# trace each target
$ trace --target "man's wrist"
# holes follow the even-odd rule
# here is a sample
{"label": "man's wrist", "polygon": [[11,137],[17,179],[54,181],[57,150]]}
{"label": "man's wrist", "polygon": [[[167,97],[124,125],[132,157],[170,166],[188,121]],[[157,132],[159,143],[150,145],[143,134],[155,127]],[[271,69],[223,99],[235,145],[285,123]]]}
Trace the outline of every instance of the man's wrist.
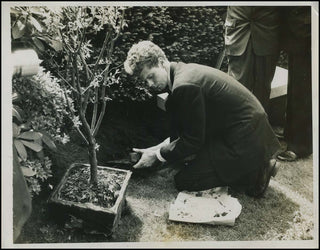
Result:
{"label": "man's wrist", "polygon": [[162,157],[160,152],[160,148],[156,150],[156,155],[159,161],[164,162],[166,162],[166,160]]}

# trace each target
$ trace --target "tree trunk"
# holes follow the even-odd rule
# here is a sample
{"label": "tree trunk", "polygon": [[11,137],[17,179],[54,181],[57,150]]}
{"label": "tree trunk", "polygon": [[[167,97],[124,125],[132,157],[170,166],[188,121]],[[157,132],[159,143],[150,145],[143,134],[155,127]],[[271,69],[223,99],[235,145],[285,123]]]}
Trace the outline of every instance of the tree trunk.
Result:
{"label": "tree trunk", "polygon": [[90,168],[90,183],[95,186],[96,186],[98,181],[97,178],[97,156],[96,152],[95,145],[96,144],[94,139],[93,138],[89,144],[88,149],[89,156]]}

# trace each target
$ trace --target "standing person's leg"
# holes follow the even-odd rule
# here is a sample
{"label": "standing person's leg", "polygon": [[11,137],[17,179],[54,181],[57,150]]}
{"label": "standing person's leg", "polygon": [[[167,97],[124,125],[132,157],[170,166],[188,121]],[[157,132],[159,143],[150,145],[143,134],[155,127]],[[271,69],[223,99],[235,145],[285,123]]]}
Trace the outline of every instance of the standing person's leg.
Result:
{"label": "standing person's leg", "polygon": [[238,81],[248,89],[251,91],[253,90],[254,76],[253,72],[254,66],[253,68],[254,62],[254,56],[251,41],[249,40],[247,47],[245,51],[242,55],[238,56],[228,56],[228,74]]}
{"label": "standing person's leg", "polygon": [[254,76],[254,82],[252,91],[254,95],[255,95],[262,105],[267,113],[269,112],[269,102],[271,90],[271,83],[273,79],[275,72],[277,62],[279,57],[279,52],[278,54],[265,56],[259,56],[255,55]]}
{"label": "standing person's leg", "polygon": [[[309,52],[294,55],[289,53],[289,75],[288,80],[287,103],[286,116],[285,135],[285,139],[288,145],[287,150],[295,153],[299,157],[309,156],[312,152],[312,98],[311,75],[311,53]],[[294,153],[293,156],[284,158],[286,160],[294,160],[295,158]],[[278,157],[282,160],[283,153]],[[286,154],[289,156],[293,154]]]}

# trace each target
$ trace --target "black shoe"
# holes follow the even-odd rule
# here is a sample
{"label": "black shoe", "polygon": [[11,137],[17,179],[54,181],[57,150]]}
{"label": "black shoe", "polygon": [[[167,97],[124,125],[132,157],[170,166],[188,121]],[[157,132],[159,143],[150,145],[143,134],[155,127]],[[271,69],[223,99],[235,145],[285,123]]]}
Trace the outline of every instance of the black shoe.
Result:
{"label": "black shoe", "polygon": [[271,159],[268,166],[261,172],[259,176],[256,184],[254,188],[246,191],[247,195],[257,198],[261,198],[265,193],[267,188],[268,188],[270,180],[271,177],[275,177],[278,171],[279,167],[277,162],[275,159]]}
{"label": "black shoe", "polygon": [[278,159],[282,161],[287,161],[291,162],[297,160],[298,156],[292,151],[288,150],[286,151],[285,151],[281,153],[277,156]]}

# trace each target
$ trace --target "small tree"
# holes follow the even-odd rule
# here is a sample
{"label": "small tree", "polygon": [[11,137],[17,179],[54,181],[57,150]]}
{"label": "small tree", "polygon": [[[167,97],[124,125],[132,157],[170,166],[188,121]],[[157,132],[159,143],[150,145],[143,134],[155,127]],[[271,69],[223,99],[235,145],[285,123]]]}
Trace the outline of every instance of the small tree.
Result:
{"label": "small tree", "polygon": [[[110,99],[107,92],[110,86],[119,82],[118,69],[119,65],[112,68],[114,66],[112,57],[115,43],[121,31],[125,24],[124,19],[124,8],[116,6],[90,7],[79,6],[49,8],[48,7],[16,8],[13,12],[15,15],[15,20],[12,28],[14,38],[20,38],[22,33],[26,34],[24,29],[29,28],[27,34],[29,39],[38,50],[48,65],[51,71],[57,75],[60,80],[66,94],[70,93],[72,97],[73,105],[69,105],[74,125],[88,147],[88,151],[91,177],[89,182],[93,185],[97,185],[97,151],[99,147],[95,139],[97,134],[106,110],[106,104]],[[105,32],[103,44],[96,50],[92,45],[92,40],[98,32]],[[87,106],[93,104],[92,113],[87,112]]]}
{"label": "small tree", "polygon": [[[57,40],[62,43],[64,55],[65,78],[62,78],[64,82],[73,95],[74,105],[76,109],[73,116],[73,121],[75,126],[87,145],[90,165],[90,172],[91,176],[90,181],[92,185],[97,185],[97,157],[96,152],[99,147],[95,138],[97,134],[106,110],[106,102],[111,99],[107,95],[106,91],[107,87],[118,82],[120,78],[117,78],[118,70],[110,69],[112,62],[112,55],[115,43],[124,24],[124,9],[117,7],[64,7],[59,14],[53,13],[55,17],[60,19],[52,21],[59,23]],[[96,33],[101,30],[105,30],[105,37],[99,53],[95,56],[92,55],[91,45],[88,36]],[[93,103],[93,108],[90,121],[87,117],[87,107],[89,103]],[[50,27],[55,28],[53,23]]]}

